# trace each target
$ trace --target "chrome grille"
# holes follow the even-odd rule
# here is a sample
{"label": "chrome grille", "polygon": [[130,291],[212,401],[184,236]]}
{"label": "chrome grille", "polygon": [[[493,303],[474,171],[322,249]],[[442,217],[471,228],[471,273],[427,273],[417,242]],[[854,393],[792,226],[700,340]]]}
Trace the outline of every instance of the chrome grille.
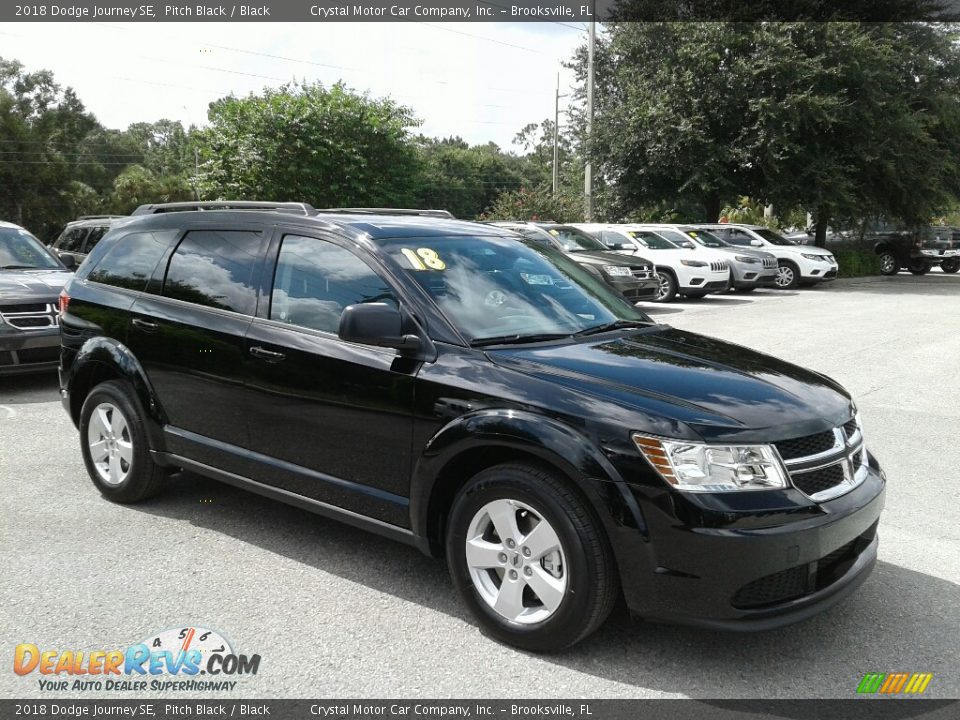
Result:
{"label": "chrome grille", "polygon": [[28,304],[6,305],[0,306],[0,317],[6,323],[19,329],[28,330],[44,329],[58,326],[58,309],[56,304],[51,303],[43,304]]}
{"label": "chrome grille", "polygon": [[817,502],[828,500],[846,493],[861,483],[866,476],[865,461],[866,457],[859,425],[854,418],[833,430],[774,443],[785,464],[791,481],[796,488]]}
{"label": "chrome grille", "polygon": [[763,258],[762,260],[764,268],[778,268],[778,260],[774,257],[772,258]]}
{"label": "chrome grille", "polygon": [[710,263],[710,267],[711,271],[724,271],[729,269],[729,264],[725,261],[714,261]]}
{"label": "chrome grille", "polygon": [[632,269],[632,273],[633,277],[640,279],[649,279],[654,277],[654,272],[652,267],[648,268],[640,269],[636,268]]}

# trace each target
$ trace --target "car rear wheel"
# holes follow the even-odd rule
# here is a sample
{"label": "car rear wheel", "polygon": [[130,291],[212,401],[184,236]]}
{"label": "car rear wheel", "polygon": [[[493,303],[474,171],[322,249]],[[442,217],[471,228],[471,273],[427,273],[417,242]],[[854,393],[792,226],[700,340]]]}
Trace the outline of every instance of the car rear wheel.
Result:
{"label": "car rear wheel", "polygon": [[960,258],[951,258],[953,259],[946,260],[941,263],[941,270],[946,273],[957,273],[960,268]]}
{"label": "car rear wheel", "polygon": [[775,282],[775,286],[779,289],[784,290],[793,289],[797,287],[799,280],[799,271],[797,266],[791,262],[782,260],[778,261],[778,269]]}
{"label": "car rear wheel", "polygon": [[747,286],[749,287],[745,287],[735,288],[735,292],[742,293],[749,293],[753,292],[756,288],[753,286]]}
{"label": "car rear wheel", "polygon": [[128,385],[121,381],[109,381],[96,386],[84,401],[80,416],[80,431],[82,455],[89,475],[100,493],[110,500],[121,503],[132,503],[148,498],[161,490],[168,473],[155,463],[150,456],[146,433],[137,403]]}
{"label": "car rear wheel", "polygon": [[678,288],[678,283],[672,272],[667,270],[658,269],[659,285],[655,301],[658,302],[670,302],[676,297]]}
{"label": "car rear wheel", "polygon": [[594,631],[607,618],[615,602],[619,585],[612,554],[602,528],[585,502],[567,483],[551,472],[532,465],[510,463],[488,468],[472,478],[456,497],[450,514],[446,542],[447,563],[455,586],[485,632],[503,642],[534,652],[552,652],[571,646]]}
{"label": "car rear wheel", "polygon": [[922,260],[911,260],[909,270],[912,274],[920,276],[925,275],[930,269],[930,265],[926,262]]}
{"label": "car rear wheel", "polygon": [[889,252],[882,252],[879,256],[880,271],[882,275],[895,275],[900,270],[894,254]]}

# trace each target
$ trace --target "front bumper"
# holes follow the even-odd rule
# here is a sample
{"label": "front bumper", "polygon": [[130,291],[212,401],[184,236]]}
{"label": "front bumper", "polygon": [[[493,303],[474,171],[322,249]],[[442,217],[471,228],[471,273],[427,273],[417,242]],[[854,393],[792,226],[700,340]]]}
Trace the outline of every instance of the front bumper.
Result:
{"label": "front bumper", "polygon": [[804,620],[839,602],[864,581],[876,563],[877,547],[876,529],[885,498],[885,479],[873,460],[863,483],[848,493],[798,513],[787,509],[768,512],[723,512],[700,509],[697,526],[687,526],[677,518],[659,514],[663,504],[647,514],[649,542],[636,545],[636,564],[618,554],[625,598],[632,613],[646,618],[730,630],[765,630]]}
{"label": "front bumper", "polygon": [[60,334],[57,327],[40,330],[21,331],[7,327],[0,329],[0,375],[5,375],[47,371],[57,369],[59,362]]}
{"label": "front bumper", "polygon": [[763,268],[759,269],[755,266],[743,266],[743,269],[739,268],[731,274],[731,284],[733,288],[738,289],[765,287],[774,287],[776,281],[777,271],[776,267],[772,268]]}
{"label": "front bumper", "polygon": [[651,300],[655,298],[657,294],[659,286],[659,282],[655,276],[649,279],[627,278],[620,279],[616,278],[611,278],[607,280],[613,287],[624,295],[629,301],[634,302],[642,300]]}

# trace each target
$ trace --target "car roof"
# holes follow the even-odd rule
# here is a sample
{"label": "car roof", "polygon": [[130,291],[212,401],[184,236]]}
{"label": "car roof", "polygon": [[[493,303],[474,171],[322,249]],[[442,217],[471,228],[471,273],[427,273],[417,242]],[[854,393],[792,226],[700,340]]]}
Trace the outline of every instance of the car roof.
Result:
{"label": "car roof", "polygon": [[514,234],[506,229],[491,225],[434,216],[377,214],[366,212],[355,214],[347,213],[323,212],[311,215],[302,215],[259,209],[242,210],[228,209],[213,209],[143,214],[131,219],[130,225],[141,227],[176,227],[186,222],[202,221],[206,223],[220,219],[234,221],[238,220],[275,224],[279,222],[286,224],[332,229],[350,230],[367,235],[373,240],[409,237],[414,238],[438,238],[454,236],[482,235],[515,238]]}

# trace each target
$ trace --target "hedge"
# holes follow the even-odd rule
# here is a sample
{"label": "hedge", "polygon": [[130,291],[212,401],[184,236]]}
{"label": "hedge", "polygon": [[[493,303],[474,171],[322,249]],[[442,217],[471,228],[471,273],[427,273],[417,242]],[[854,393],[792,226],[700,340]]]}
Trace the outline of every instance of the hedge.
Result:
{"label": "hedge", "polygon": [[838,276],[843,278],[871,276],[880,274],[879,257],[872,251],[843,250],[833,252],[839,267]]}

